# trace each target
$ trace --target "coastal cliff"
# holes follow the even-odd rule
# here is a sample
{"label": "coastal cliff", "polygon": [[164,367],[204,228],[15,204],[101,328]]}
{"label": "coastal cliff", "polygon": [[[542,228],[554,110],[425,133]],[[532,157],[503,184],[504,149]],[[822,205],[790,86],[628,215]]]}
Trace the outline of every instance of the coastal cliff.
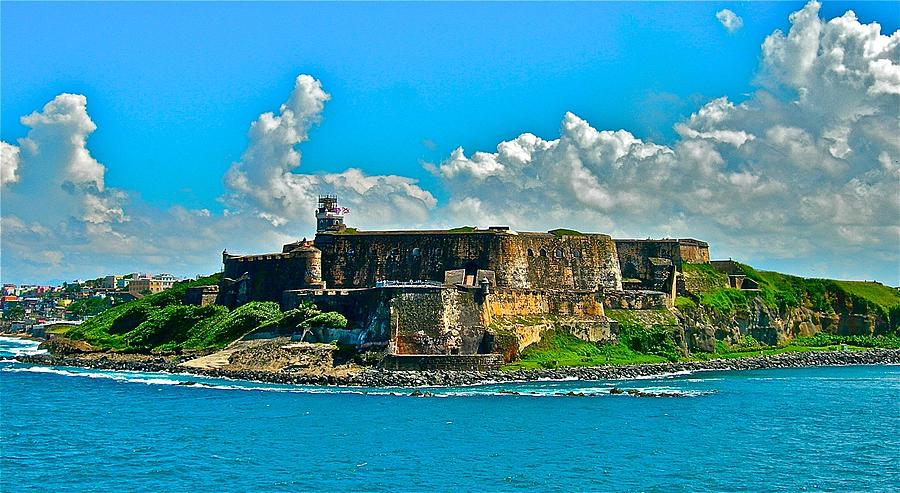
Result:
{"label": "coastal cliff", "polygon": [[895,335],[897,328],[879,312],[868,312],[854,308],[852,304],[839,304],[836,311],[822,311],[803,306],[775,309],[759,299],[751,299],[745,306],[733,311],[723,312],[707,306],[700,305],[676,309],[675,313],[680,323],[683,348],[690,352],[715,352],[717,343],[740,345],[749,337],[759,343],[771,346],[779,346],[801,337],[812,337],[822,334],[837,336],[874,336]]}
{"label": "coastal cliff", "polygon": [[[859,341],[874,337],[896,337],[900,328],[900,296],[897,289],[873,282],[841,281],[822,279],[808,279],[771,272],[759,271],[742,264],[730,261],[730,270],[723,273],[707,265],[685,265],[683,295],[676,299],[674,312],[679,322],[681,347],[688,352],[715,352],[717,347],[749,345],[782,346],[800,338],[817,337],[822,340]],[[732,277],[752,280],[753,289],[736,289],[729,286],[728,271]]]}

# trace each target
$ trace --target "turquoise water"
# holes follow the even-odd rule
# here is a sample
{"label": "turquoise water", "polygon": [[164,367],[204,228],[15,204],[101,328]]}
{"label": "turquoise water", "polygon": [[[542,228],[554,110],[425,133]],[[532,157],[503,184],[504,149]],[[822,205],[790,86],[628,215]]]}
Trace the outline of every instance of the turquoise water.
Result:
{"label": "turquoise water", "polygon": [[[440,398],[407,397],[411,389],[357,389],[287,386],[162,374],[37,367],[8,361],[10,356],[35,351],[35,344],[0,337],[0,397],[2,401],[0,491],[509,491],[900,491],[900,366],[868,366],[732,372],[706,372],[618,382],[538,382],[434,390]],[[613,386],[679,394],[677,398],[643,398],[605,394]],[[557,396],[568,391],[605,393],[596,397]]]}

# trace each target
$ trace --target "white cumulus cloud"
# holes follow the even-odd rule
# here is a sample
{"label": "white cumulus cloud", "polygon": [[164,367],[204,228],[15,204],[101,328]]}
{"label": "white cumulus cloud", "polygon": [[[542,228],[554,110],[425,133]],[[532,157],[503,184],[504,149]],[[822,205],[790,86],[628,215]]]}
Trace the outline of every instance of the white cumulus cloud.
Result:
{"label": "white cumulus cloud", "polygon": [[425,166],[436,176],[447,199],[442,204],[414,178],[392,174],[370,175],[348,163],[344,172],[312,173],[301,170],[301,146],[321,119],[329,96],[319,81],[308,75],[298,76],[285,102],[274,112],[264,112],[250,125],[247,148],[225,174],[224,213],[175,207],[165,210],[140,202],[139,195],[107,186],[104,166],[89,153],[88,138],[98,128],[88,114],[84,95],[60,94],[38,111],[22,118],[28,134],[14,144],[2,142],[2,258],[5,277],[22,279],[77,277],[143,270],[195,273],[217,270],[223,247],[233,252],[268,251],[314,231],[313,211],[317,194],[336,193],[352,211],[347,223],[364,228],[507,224],[521,230],[566,227],[623,236],[694,236],[710,241],[715,256],[731,256],[752,262],[779,262],[819,275],[874,278],[895,275],[900,253],[900,33],[882,34],[877,23],[861,24],[852,11],[831,20],[820,19],[817,1],[791,15],[789,32],[776,31],[764,40],[755,91],[740,102],[724,97],[711,100],[674,126],[679,138],[666,144],[653,143],[624,129],[600,129],[573,113],[563,115],[558,134],[546,139],[527,132],[485,151],[467,152],[460,146],[441,162]]}
{"label": "white cumulus cloud", "polygon": [[292,230],[307,228],[314,223],[313,212],[318,194],[331,193],[338,194],[345,205],[350,205],[354,222],[371,226],[390,226],[400,224],[421,224],[428,220],[430,210],[436,206],[436,200],[431,193],[420,188],[415,179],[390,175],[369,176],[358,169],[351,168],[341,173],[306,174],[294,172],[301,165],[301,155],[296,146],[307,140],[310,128],[321,120],[321,114],[330,95],[324,91],[319,81],[308,75],[301,75],[296,78],[294,88],[286,103],[282,104],[277,115],[271,112],[261,114],[248,131],[249,143],[240,162],[234,163],[226,174],[225,183],[229,190],[225,201],[237,210],[265,219],[274,227]]}
{"label": "white cumulus cloud", "polygon": [[826,22],[818,17],[819,3],[811,2],[790,17],[792,25],[787,34],[777,31],[765,39],[758,83],[761,88],[740,104],[723,97],[711,101],[674,127],[680,138],[669,146],[647,142],[624,130],[600,130],[571,113],[564,116],[558,139],[545,140],[528,133],[497,145],[495,152],[476,152],[468,156],[461,148],[430,169],[443,180],[451,195],[444,211],[450,223],[505,221],[523,228],[566,226],[630,236],[697,236],[710,240],[715,248],[746,259],[792,259],[810,266],[826,258],[869,272],[896,271],[900,241],[900,153],[900,99],[894,89],[900,51],[900,32],[881,34],[878,24],[860,24],[852,12]]}
{"label": "white cumulus cloud", "polygon": [[87,113],[87,98],[82,95],[64,93],[57,96],[45,105],[43,109],[21,118],[22,124],[29,128],[27,136],[18,140],[19,147],[3,142],[3,166],[4,184],[20,182],[6,193],[22,192],[24,199],[30,197],[32,201],[39,198],[43,210],[69,213],[80,219],[96,225],[127,220],[121,205],[127,197],[121,190],[107,189],[105,185],[105,167],[92,157],[87,147],[87,139],[97,127]]}
{"label": "white cumulus cloud", "polygon": [[0,141],[0,186],[17,182],[19,178],[17,174],[19,163],[20,149],[16,146]]}
{"label": "white cumulus cloud", "polygon": [[300,75],[280,111],[263,113],[250,127],[248,145],[239,162],[232,164],[225,177],[228,192],[222,201],[229,207],[219,215],[207,209],[190,210],[179,205],[164,211],[141,202],[137,195],[105,185],[106,167],[92,156],[86,144],[97,127],[87,112],[87,97],[75,94],[60,94],[38,111],[20,119],[30,130],[17,146],[3,142],[3,213],[2,222],[3,270],[8,278],[24,280],[44,278],[85,277],[142,270],[205,274],[218,269],[222,248],[244,253],[277,250],[281,244],[313,234],[315,226],[313,211],[318,193],[338,193],[344,205],[351,207],[352,221],[367,228],[426,223],[437,201],[431,193],[420,188],[415,179],[394,175],[369,175],[353,167],[339,173],[304,174],[296,172],[302,158],[297,146],[308,139],[309,129],[321,120],[322,111],[329,97],[318,81],[307,75]]}
{"label": "white cumulus cloud", "polygon": [[728,32],[733,33],[740,29],[743,25],[743,19],[729,9],[722,9],[716,13],[716,18]]}

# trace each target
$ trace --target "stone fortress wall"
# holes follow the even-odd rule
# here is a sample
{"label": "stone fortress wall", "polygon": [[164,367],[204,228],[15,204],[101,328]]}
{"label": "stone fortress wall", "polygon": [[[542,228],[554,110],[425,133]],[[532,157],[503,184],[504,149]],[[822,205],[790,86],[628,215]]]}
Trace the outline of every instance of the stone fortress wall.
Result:
{"label": "stone fortress wall", "polygon": [[300,249],[292,252],[241,256],[230,255],[223,252],[223,279],[217,303],[232,307],[241,305],[250,301],[269,301],[280,302],[284,290],[317,287],[322,286],[321,277],[321,253],[314,249]]}
{"label": "stone fortress wall", "polygon": [[709,252],[707,243],[699,240],[691,239],[666,239],[656,240],[616,239],[615,244],[622,277],[633,279],[651,279],[653,275],[653,266],[652,259],[666,259],[680,271],[682,263],[709,263]]}
{"label": "stone fortress wall", "polygon": [[409,285],[353,289],[302,289],[285,292],[282,305],[287,310],[309,301],[325,311],[337,311],[349,318],[349,328],[309,334],[308,342],[329,342],[334,339],[344,343],[389,347],[390,354],[404,355],[423,354],[488,354],[507,351],[502,346],[510,343],[491,329],[494,324],[502,325],[511,318],[523,317],[537,320],[548,317],[576,320],[591,327],[596,336],[587,336],[597,340],[609,338],[609,323],[604,314],[604,296],[597,292],[501,289],[485,291],[475,287],[440,285]]}
{"label": "stone fortress wall", "polygon": [[497,287],[527,289],[573,289],[580,290],[621,289],[621,278],[615,244],[609,235],[595,234],[560,236],[549,233],[515,233],[501,228],[468,232],[434,231],[359,232],[354,233],[326,232],[317,234],[314,244],[321,251],[323,279],[328,287],[345,288],[374,286],[379,280],[428,280],[443,282],[446,270],[464,269],[469,276],[480,270],[489,270],[495,273]]}
{"label": "stone fortress wall", "polygon": [[707,243],[693,239],[615,240],[605,234],[584,234],[562,229],[544,233],[510,231],[507,227],[430,231],[361,231],[346,229],[334,196],[321,199],[317,217],[319,228],[314,241],[299,241],[284,246],[281,253],[238,256],[223,252],[224,276],[216,302],[234,307],[250,301],[278,301],[285,310],[310,301],[323,310],[341,312],[351,321],[348,329],[319,329],[306,335],[311,342],[337,341],[360,346],[385,346],[391,355],[472,355],[503,354],[508,358],[519,350],[515,338],[495,328],[515,319],[550,320],[569,325],[577,336],[594,341],[610,338],[610,324],[604,308],[664,308],[672,302],[676,277],[684,262],[709,262]]}

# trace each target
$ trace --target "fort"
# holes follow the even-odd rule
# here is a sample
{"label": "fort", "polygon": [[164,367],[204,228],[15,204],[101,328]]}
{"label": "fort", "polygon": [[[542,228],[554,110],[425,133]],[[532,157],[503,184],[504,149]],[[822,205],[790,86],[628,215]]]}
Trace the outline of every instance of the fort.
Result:
{"label": "fort", "polygon": [[655,240],[613,239],[608,235],[560,229],[543,232],[518,232],[504,226],[411,231],[361,231],[344,225],[344,212],[335,196],[321,196],[316,212],[317,230],[315,237],[284,245],[280,253],[233,255],[223,251],[223,280],[217,292],[197,293],[196,297],[216,296],[216,303],[232,307],[252,301],[275,301],[285,310],[306,302],[344,314],[350,323],[346,328],[321,328],[304,336],[308,342],[339,342],[360,347],[383,347],[387,352],[382,364],[391,368],[445,368],[456,363],[471,368],[494,367],[515,357],[529,339],[526,329],[510,332],[511,321],[524,318],[538,320],[551,318],[568,326],[578,337],[595,342],[611,339],[616,323],[605,316],[606,308],[661,308],[670,307],[679,288],[679,274],[684,263],[709,263],[708,243],[693,239],[669,239]]}

